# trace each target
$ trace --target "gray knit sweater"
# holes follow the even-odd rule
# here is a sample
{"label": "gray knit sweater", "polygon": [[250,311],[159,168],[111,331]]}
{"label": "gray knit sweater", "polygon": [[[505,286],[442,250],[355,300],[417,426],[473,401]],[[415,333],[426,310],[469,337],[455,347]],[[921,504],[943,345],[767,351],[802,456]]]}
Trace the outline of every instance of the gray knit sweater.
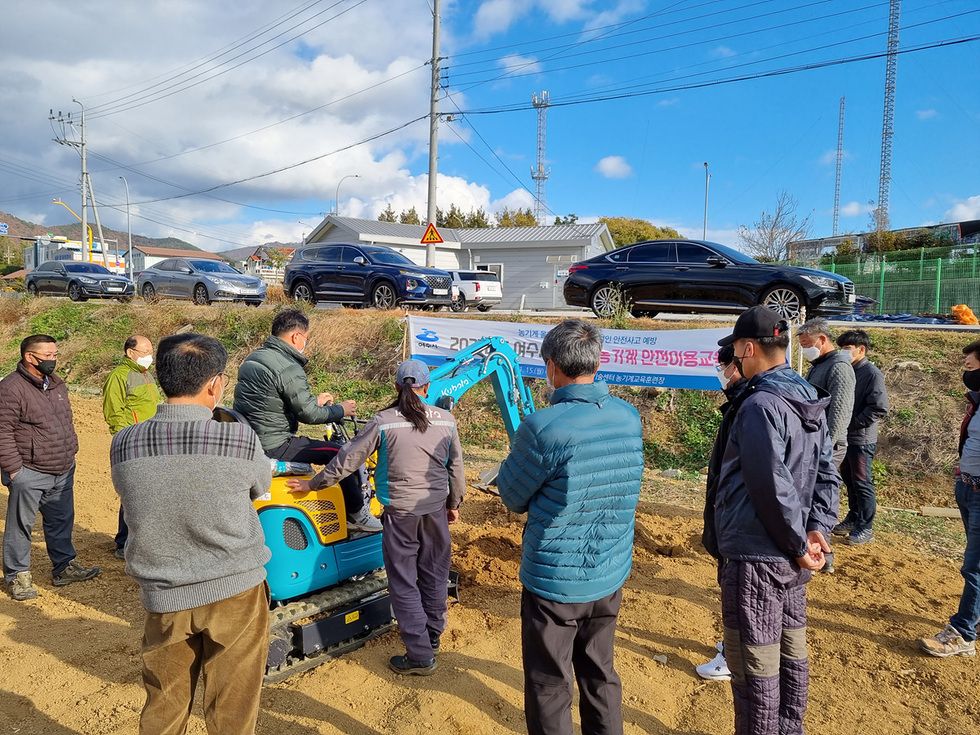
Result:
{"label": "gray knit sweater", "polygon": [[153,418],[120,430],[112,440],[110,456],[112,479],[121,501],[130,532],[125,551],[127,572],[139,583],[141,601],[149,612],[162,613],[185,610],[223,600],[255,587],[266,578],[264,565],[271,557],[252,500],[268,491],[271,481],[271,467],[254,432],[246,424],[214,422],[205,406],[161,404]]}
{"label": "gray knit sweater", "polygon": [[838,350],[834,350],[814,360],[806,376],[806,380],[812,385],[826,390],[831,398],[827,411],[829,433],[834,444],[846,443],[847,433],[854,407],[855,381],[854,371],[849,361],[840,354]]}

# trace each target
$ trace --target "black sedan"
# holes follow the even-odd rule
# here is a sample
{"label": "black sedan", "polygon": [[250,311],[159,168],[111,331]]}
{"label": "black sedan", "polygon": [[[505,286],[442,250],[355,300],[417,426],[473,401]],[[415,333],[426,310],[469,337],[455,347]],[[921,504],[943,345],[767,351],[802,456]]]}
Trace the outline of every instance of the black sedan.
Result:
{"label": "black sedan", "polygon": [[350,307],[372,305],[379,309],[392,309],[399,305],[441,308],[452,304],[453,298],[452,276],[446,271],[420,266],[399,252],[385,246],[323,243],[310,245],[296,251],[285,270],[284,291],[294,299],[314,303],[320,301],[340,303]]}
{"label": "black sedan", "polygon": [[67,296],[73,301],[84,301],[90,298],[115,298],[121,301],[131,301],[136,293],[133,282],[126,277],[113,273],[98,263],[66,260],[53,260],[44,262],[25,276],[25,288],[31,296]]}
{"label": "black sedan", "polygon": [[564,286],[564,297],[568,305],[590,307],[599,317],[608,317],[627,309],[635,316],[654,316],[660,312],[682,312],[736,313],[757,304],[766,305],[787,318],[795,318],[804,306],[808,316],[851,315],[855,299],[853,283],[844,277],[824,271],[790,266],[761,263],[738,251],[716,243],[684,240],[660,240],[635,243],[572,265]]}

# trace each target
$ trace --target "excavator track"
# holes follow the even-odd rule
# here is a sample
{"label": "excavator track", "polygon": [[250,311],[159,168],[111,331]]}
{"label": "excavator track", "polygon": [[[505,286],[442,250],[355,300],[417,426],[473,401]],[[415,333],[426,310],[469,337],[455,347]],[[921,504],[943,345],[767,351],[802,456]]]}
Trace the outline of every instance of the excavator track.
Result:
{"label": "excavator track", "polygon": [[331,659],[360,647],[370,640],[390,630],[393,625],[387,593],[387,575],[382,569],[362,579],[347,582],[325,591],[292,602],[270,611],[270,648],[264,684],[278,683],[296,674],[313,668]]}

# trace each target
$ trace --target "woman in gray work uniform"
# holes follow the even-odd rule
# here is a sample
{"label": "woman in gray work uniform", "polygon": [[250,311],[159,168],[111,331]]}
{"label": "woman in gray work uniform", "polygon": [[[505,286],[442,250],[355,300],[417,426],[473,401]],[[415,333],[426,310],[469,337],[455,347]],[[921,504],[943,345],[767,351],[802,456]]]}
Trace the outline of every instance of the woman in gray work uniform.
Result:
{"label": "woman in gray work uniform", "polygon": [[378,500],[384,506],[382,546],[392,606],[407,654],[390,658],[389,667],[401,674],[428,675],[436,672],[436,656],[447,619],[447,588],[451,548],[449,526],[457,521],[465,490],[461,448],[454,418],[450,412],[423,403],[429,388],[429,369],[423,362],[408,359],[398,366],[395,382],[398,398],[387,408],[376,414],[324,469],[309,481],[294,479],[286,483],[293,492],[328,487],[357,470],[373,452],[377,452],[375,487]]}

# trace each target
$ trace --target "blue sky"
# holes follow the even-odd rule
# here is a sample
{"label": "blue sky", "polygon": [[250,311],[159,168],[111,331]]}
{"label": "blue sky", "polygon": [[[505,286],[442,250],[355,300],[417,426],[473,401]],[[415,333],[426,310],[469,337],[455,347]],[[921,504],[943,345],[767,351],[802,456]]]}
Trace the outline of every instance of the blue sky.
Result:
{"label": "blue sky", "polygon": [[[878,192],[885,58],[851,61],[886,50],[888,0],[483,0],[442,0],[442,54],[448,83],[439,108],[457,118],[440,126],[438,204],[493,209],[533,205],[537,118],[530,95],[548,90],[552,104],[547,113],[548,219],[573,212],[586,222],[603,215],[641,217],[700,238],[704,219],[705,162],[709,162],[708,238],[737,246],[736,228],[753,223],[784,189],[798,200],[800,216],[811,214],[814,236],[831,235],[839,102],[846,95],[840,232],[865,230]],[[0,87],[0,210],[34,221],[60,225],[71,216],[51,199],[60,197],[77,211],[79,160],[73,149],[54,143],[47,111],[88,109],[89,165],[106,224],[125,227],[125,175],[132,195],[135,231],[153,236],[174,235],[210,250],[300,239],[333,205],[339,182],[341,213],[374,218],[388,203],[397,211],[412,206],[425,213],[427,185],[428,95],[431,13],[426,0],[312,0],[274,5],[256,0],[173,0],[121,5],[113,0],[67,5],[51,0],[5,8]],[[973,0],[903,0],[892,157],[890,216],[894,228],[980,217],[980,41],[957,42],[980,35],[980,6]]]}

